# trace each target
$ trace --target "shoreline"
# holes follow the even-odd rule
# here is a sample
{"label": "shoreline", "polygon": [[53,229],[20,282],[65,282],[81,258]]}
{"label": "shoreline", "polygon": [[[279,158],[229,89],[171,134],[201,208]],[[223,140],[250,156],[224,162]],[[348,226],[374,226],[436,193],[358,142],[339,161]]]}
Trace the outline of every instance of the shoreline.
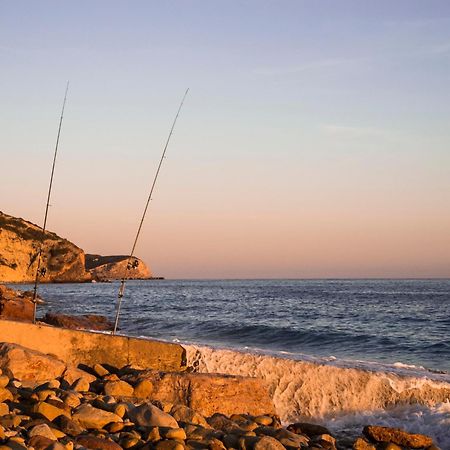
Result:
{"label": "shoreline", "polygon": [[[204,416],[208,422],[207,426],[210,427],[220,433],[214,438],[219,440],[222,444],[217,444],[221,450],[231,450],[237,448],[233,446],[241,439],[244,439],[243,443],[238,445],[238,448],[242,450],[258,450],[257,444],[267,437],[275,438],[275,440],[283,446],[281,447],[270,448],[273,450],[290,450],[293,445],[293,448],[321,448],[316,446],[321,441],[324,446],[324,442],[328,442],[329,446],[322,447],[322,448],[335,449],[360,449],[360,448],[377,450],[378,448],[376,433],[374,435],[367,426],[370,424],[370,417],[361,415],[359,422],[355,430],[348,427],[352,415],[354,416],[358,411],[349,412],[347,411],[343,411],[339,414],[334,414],[335,423],[326,415],[316,414],[304,415],[300,415],[296,417],[287,417],[283,418],[283,412],[277,405],[277,401],[284,396],[286,397],[285,393],[281,392],[282,396],[280,398],[280,392],[273,392],[272,387],[269,380],[265,377],[263,373],[256,371],[251,373],[247,370],[243,378],[241,374],[235,372],[239,372],[239,370],[235,370],[238,367],[242,369],[243,365],[243,361],[235,361],[236,356],[235,354],[231,355],[232,359],[225,361],[225,366],[215,365],[217,366],[211,367],[214,373],[206,373],[202,371],[203,367],[202,364],[211,363],[211,360],[197,359],[200,363],[196,365],[194,364],[195,360],[194,356],[199,356],[192,352],[194,350],[198,351],[198,349],[187,349],[187,365],[188,371],[184,370],[181,372],[172,372],[160,372],[157,370],[150,371],[143,369],[131,369],[132,366],[128,366],[124,368],[120,368],[123,366],[112,366],[108,364],[102,363],[92,361],[89,365],[89,367],[84,364],[78,367],[83,369],[69,369],[78,371],[71,379],[70,388],[66,382],[66,387],[61,389],[61,384],[65,379],[57,376],[55,380],[51,374],[50,369],[45,369],[47,363],[49,367],[54,367],[55,363],[58,369],[60,374],[66,374],[69,366],[64,370],[59,368],[61,364],[54,356],[46,355],[40,353],[33,350],[28,350],[13,344],[7,344],[10,356],[5,361],[5,344],[1,344],[3,349],[4,350],[0,350],[0,359],[4,373],[8,374],[9,376],[14,375],[13,378],[20,378],[19,374],[28,373],[28,375],[20,375],[26,379],[33,380],[31,387],[29,383],[28,381],[22,386],[30,386],[30,387],[26,387],[37,393],[42,391],[46,393],[47,397],[43,398],[38,396],[37,400],[41,403],[33,403],[35,406],[31,409],[37,414],[37,418],[44,416],[48,421],[43,423],[50,427],[56,434],[59,429],[59,422],[54,422],[51,417],[45,415],[47,406],[42,406],[49,398],[53,398],[55,402],[57,398],[64,402],[68,392],[74,391],[75,392],[79,392],[81,395],[80,399],[85,398],[80,402],[85,405],[90,405],[95,408],[97,408],[94,414],[96,418],[88,420],[101,420],[97,418],[105,414],[101,411],[115,411],[115,409],[107,406],[106,400],[108,396],[113,395],[118,406],[121,401],[132,401],[133,405],[133,408],[138,408],[141,403],[142,405],[142,399],[131,400],[133,391],[136,394],[138,387],[143,382],[149,383],[153,386],[145,395],[151,395],[148,400],[144,401],[145,407],[151,409],[155,413],[154,407],[159,408],[158,411],[161,411],[170,416],[172,414],[171,418],[176,418],[174,415],[174,411],[180,407],[174,408],[177,406],[177,402],[173,403],[174,402],[168,399],[178,398],[182,405],[185,401],[189,401],[184,407],[191,405],[194,398],[198,399],[196,404],[198,406],[189,411],[189,417],[192,418],[192,415],[199,414]],[[405,425],[406,431],[402,431],[389,428],[371,427],[378,430],[381,433],[388,433],[392,442],[399,442],[403,439],[415,439],[418,435],[417,439],[421,439],[429,445],[431,445],[431,438],[423,435],[423,431],[417,423],[412,426],[406,426],[409,424],[405,423]],[[276,413],[281,415],[281,422],[278,422],[277,416],[273,416],[273,412],[270,411],[270,407],[266,403],[262,402],[261,394],[256,395],[256,390],[255,392],[256,385],[246,392],[245,387],[252,379],[256,380],[261,379],[268,387],[270,396],[273,398],[275,405]],[[174,449],[173,446],[177,443],[171,444],[170,450],[181,450],[185,449],[192,450],[199,450],[195,443],[189,441],[193,437],[189,435],[193,430],[190,425],[186,428],[183,421],[170,426],[169,428],[173,427],[178,430],[184,429],[184,432],[178,431],[175,433],[181,433],[179,436],[183,438],[174,440],[184,446]],[[195,379],[202,380],[200,385],[196,389],[200,389],[199,394],[200,395],[195,394],[196,390],[192,391],[193,386],[187,389],[190,391],[189,397],[186,397],[187,400],[181,400],[185,397],[179,397],[183,385],[181,380],[186,379],[184,378],[193,380],[188,383],[192,383]],[[79,335],[81,334],[90,336],[95,335],[100,336],[106,340],[104,341],[106,346],[112,345],[113,340],[125,338],[122,336],[116,336],[114,337],[108,334],[102,333],[92,333],[84,331],[75,331],[65,330],[62,332],[66,333],[70,331],[70,334]],[[88,422],[77,421],[78,425],[82,425],[84,428],[84,432],[79,433],[87,438],[97,438],[100,436],[89,427],[92,427],[98,430],[103,429],[103,426],[99,427],[92,425],[93,422],[89,422],[89,426],[85,424]],[[159,450],[168,450],[165,446],[170,444],[166,443],[172,439],[171,435],[161,434],[148,450],[152,449]],[[115,434],[108,428],[106,428],[107,435],[102,434],[102,439],[106,438],[121,445],[123,444],[125,437],[129,437],[129,431],[122,435],[120,432]],[[15,357],[11,355],[17,354],[17,351],[24,351],[27,355],[26,360],[31,362],[27,362],[25,372],[23,372],[24,368],[18,369],[13,362]],[[329,376],[329,373],[324,374],[328,380],[330,385],[326,386],[319,379],[319,385],[315,384],[313,389],[318,389],[322,391],[323,392],[318,392],[322,395],[332,391],[337,392],[332,383],[332,377]],[[70,416],[68,416],[71,420],[75,419],[76,422],[80,417],[80,413],[84,414],[87,407],[88,406],[82,408],[79,403],[78,406],[73,407],[73,405],[70,406]],[[320,434],[316,433],[308,434],[300,424],[296,425],[292,425],[292,423],[296,424],[299,422],[308,427],[320,427]],[[206,394],[210,388],[210,382],[214,383],[219,382],[218,388],[219,386],[220,391],[212,391],[216,393],[211,398],[210,394]],[[28,328],[33,327],[33,329],[43,328],[44,332],[46,332],[55,327],[36,325],[22,324],[22,327]],[[281,374],[288,375],[290,367],[279,367],[279,361],[276,361],[275,367]],[[15,399],[15,404],[22,405],[22,402],[26,402],[19,408],[26,408],[26,411],[30,411],[28,400],[24,400],[29,397],[24,397],[23,400],[18,399],[19,403]],[[205,441],[206,446],[200,447],[201,449],[218,450],[215,446],[214,448],[210,446],[210,440],[205,438],[202,434],[201,442]],[[87,374],[95,375],[95,379],[91,378],[88,384],[80,379],[75,380],[76,377],[89,376],[82,370],[87,370]],[[169,377],[168,380],[174,377],[172,376],[179,377],[181,384],[177,382],[173,387],[171,381],[169,385],[165,384],[165,378]],[[305,370],[313,370],[317,369],[317,365],[312,363],[305,363],[303,365]],[[233,429],[241,429],[241,431],[236,432],[238,436],[226,438],[222,432],[225,432],[226,435],[235,433],[230,431]],[[303,383],[314,378],[305,371],[303,379]],[[140,448],[146,443],[141,440],[145,437],[139,433],[138,441],[140,439],[141,444],[136,447],[136,450]],[[21,433],[25,441],[29,440],[30,443],[33,436],[25,433]],[[122,418],[131,418],[130,412],[125,408]],[[108,382],[118,388],[115,391],[107,389]],[[38,358],[42,362],[38,365],[32,364],[33,358]],[[21,385],[12,381],[10,377],[7,386],[10,386],[12,382],[16,388]],[[67,443],[67,441],[73,438],[67,438],[67,433],[61,438],[63,443]],[[40,384],[37,382],[38,376],[36,370],[39,370],[39,376],[44,378]],[[232,388],[230,384],[231,391],[227,391],[228,387],[227,386],[230,382],[234,384],[234,379],[236,383]],[[438,435],[434,436],[435,442],[442,441],[442,438]],[[236,400],[236,392],[235,390],[238,386],[241,391]],[[220,394],[218,393],[221,392],[220,396],[226,395],[219,400],[215,400],[215,397]],[[19,323],[13,323],[11,327],[20,328]],[[41,426],[42,422],[32,422],[36,426]],[[347,375],[351,374],[355,375],[355,370],[349,372],[347,369]],[[197,366],[193,372],[189,370],[189,366],[193,367]],[[217,368],[221,369],[228,366],[229,370],[220,370],[216,371]],[[104,355],[111,354],[111,350],[107,348],[107,353]],[[96,450],[100,449],[100,447],[87,447]],[[254,413],[249,413],[249,408],[253,408]],[[226,423],[228,428],[222,428],[223,423]],[[260,359],[259,363],[267,364],[267,361],[261,361]],[[300,373],[294,373],[294,380]],[[219,422],[216,421],[218,416],[222,417]],[[232,369],[234,370],[233,374],[227,373]],[[89,413],[92,417],[93,412],[90,408]],[[41,449],[38,446],[37,450],[45,450],[47,447]],[[103,357],[97,355],[98,361]],[[167,390],[167,386],[172,386],[168,392]],[[43,386],[37,388],[32,386],[38,385]],[[217,372],[226,374],[224,375],[218,375]],[[135,374],[134,377],[130,378],[130,374]],[[115,405],[109,399],[109,404]],[[220,412],[224,413],[226,415],[216,414]],[[63,329],[56,329],[56,333]],[[360,447],[357,445],[365,445],[365,447]],[[383,410],[388,412],[388,407]],[[202,391],[201,389],[205,389],[206,387],[207,391]],[[75,443],[79,442],[79,440],[75,439]],[[246,378],[249,376],[257,378]],[[248,439],[248,444],[244,444],[244,440],[246,443]],[[254,403],[257,397],[259,400]],[[55,403],[49,403],[54,406],[55,406]],[[65,406],[64,410],[69,411]],[[141,344],[145,339],[141,339]],[[30,370],[33,375],[29,375]],[[350,387],[355,387],[351,383]],[[15,395],[13,390],[11,395]],[[251,400],[255,395],[255,400]],[[215,405],[212,410],[211,407],[212,405]],[[196,427],[196,432],[200,432]],[[336,445],[336,439],[338,439],[338,443]],[[124,448],[134,448],[133,446]],[[168,342],[164,345],[170,345]],[[49,394],[49,392],[54,392],[53,394]],[[414,449],[419,447],[410,447]],[[433,447],[434,450],[439,447]],[[198,442],[195,437],[194,441]],[[45,380],[47,380],[47,384],[45,384]],[[203,385],[206,381],[207,385]],[[59,383],[56,387],[55,383]],[[149,394],[149,392],[153,392],[153,394]],[[6,392],[5,395],[10,396]],[[182,411],[186,412],[186,408]],[[161,412],[157,412],[158,416]],[[260,423],[261,419],[264,423]],[[258,428],[262,426],[266,428]],[[297,437],[293,436],[293,432]],[[386,437],[379,439],[387,439]],[[300,444],[300,440],[304,443]],[[164,444],[160,444],[160,442],[164,442]],[[274,446],[274,441],[271,441]],[[243,353],[241,357],[245,356]],[[380,413],[381,409],[377,412]],[[152,427],[157,425],[153,424]],[[130,339],[136,339],[135,337]],[[83,341],[79,341],[80,344]],[[88,345],[86,343],[82,345]],[[230,367],[230,361],[232,362]],[[74,365],[69,367],[75,367]],[[340,370],[346,370],[345,368]],[[322,386],[319,389],[318,386]],[[306,392],[302,393],[306,395]],[[256,417],[262,417],[260,419]],[[116,421],[120,423],[120,420]],[[363,431],[363,425],[365,426]],[[30,429],[28,426],[26,429]],[[135,431],[139,431],[136,428]],[[256,433],[252,432],[256,430]],[[153,341],[146,339],[151,342]],[[228,407],[228,412],[226,412]],[[172,420],[168,418],[167,420]],[[50,380],[46,379],[50,378]],[[292,383],[291,379],[290,383]]]}

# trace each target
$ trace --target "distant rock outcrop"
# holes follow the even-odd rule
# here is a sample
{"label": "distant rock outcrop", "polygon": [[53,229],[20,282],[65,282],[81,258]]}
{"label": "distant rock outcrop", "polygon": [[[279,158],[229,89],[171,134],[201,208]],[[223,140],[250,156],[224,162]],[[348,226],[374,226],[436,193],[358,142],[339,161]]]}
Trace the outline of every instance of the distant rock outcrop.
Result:
{"label": "distant rock outcrop", "polygon": [[[33,282],[35,277],[39,248],[42,237],[42,232],[40,227],[23,219],[10,216],[0,212],[0,282]],[[41,282],[78,282],[91,280],[91,275],[85,270],[85,256],[83,250],[67,240],[47,231],[43,242],[42,265],[46,270],[46,274],[41,278]]]}
{"label": "distant rock outcrop", "polygon": [[114,324],[105,317],[100,315],[69,315],[58,313],[47,312],[41,320],[43,322],[55,326],[68,329],[82,329],[86,330],[109,331],[113,330]]}
{"label": "distant rock outcrop", "polygon": [[130,268],[127,271],[128,257],[124,255],[108,256],[86,254],[86,268],[90,273],[93,279],[101,281],[119,279],[124,277],[128,279],[147,279],[152,277],[151,272],[144,262],[138,258],[133,258]]}

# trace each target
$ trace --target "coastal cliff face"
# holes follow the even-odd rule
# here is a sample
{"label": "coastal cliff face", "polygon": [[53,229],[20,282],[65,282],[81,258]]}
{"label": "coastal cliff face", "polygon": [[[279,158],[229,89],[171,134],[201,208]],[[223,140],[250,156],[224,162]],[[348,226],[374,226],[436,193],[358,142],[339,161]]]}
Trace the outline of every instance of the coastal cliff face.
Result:
{"label": "coastal cliff face", "polygon": [[[33,282],[35,276],[40,242],[42,237],[41,227],[20,218],[16,218],[0,212],[0,282]],[[43,243],[42,266],[46,268],[46,275],[41,278],[41,282],[77,282],[90,280],[91,276],[85,269],[85,256],[83,250],[67,240],[51,232],[46,232]]]}
{"label": "coastal cliff face", "polygon": [[133,258],[133,263],[131,268],[127,271],[128,256],[123,255],[111,256],[106,256],[87,254],[86,257],[86,268],[90,273],[93,279],[100,280],[98,281],[120,279],[124,277],[128,279],[147,279],[152,276],[150,270],[143,261],[137,258]]}

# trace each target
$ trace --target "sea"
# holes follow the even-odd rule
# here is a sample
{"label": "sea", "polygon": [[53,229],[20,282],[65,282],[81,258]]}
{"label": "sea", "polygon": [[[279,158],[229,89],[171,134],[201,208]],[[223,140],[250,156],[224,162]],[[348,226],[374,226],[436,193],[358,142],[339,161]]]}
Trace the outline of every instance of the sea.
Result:
{"label": "sea", "polygon": [[[401,427],[411,432],[430,434],[442,449],[450,449],[450,279],[407,280],[151,280],[127,282],[120,317],[120,333],[180,343],[186,348],[188,363],[194,371],[226,373],[260,377],[266,380],[282,422],[307,421],[325,424],[337,435],[354,437],[361,434],[362,427],[367,424]],[[101,314],[114,319],[119,283],[114,282],[83,284],[42,284],[38,290],[46,303],[39,306],[38,316],[48,311],[75,314]]]}

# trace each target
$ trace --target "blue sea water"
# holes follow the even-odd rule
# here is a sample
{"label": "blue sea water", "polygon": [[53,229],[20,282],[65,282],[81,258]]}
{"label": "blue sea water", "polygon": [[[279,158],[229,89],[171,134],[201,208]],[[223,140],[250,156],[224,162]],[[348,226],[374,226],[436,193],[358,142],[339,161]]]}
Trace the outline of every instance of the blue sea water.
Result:
{"label": "blue sea water", "polygon": [[[120,323],[121,333],[236,349],[257,350],[264,353],[284,355],[294,359],[313,357],[419,366],[436,371],[450,372],[450,280],[148,280],[127,282]],[[113,320],[119,283],[94,283],[90,284],[55,284],[41,285],[38,290],[47,303],[39,308],[40,315],[48,310],[69,313],[104,314]]]}
{"label": "blue sea water", "polygon": [[[366,424],[400,427],[410,432],[429,434],[440,448],[450,450],[450,280],[149,280],[127,282],[120,321],[120,333],[183,343],[186,350],[188,362],[197,372],[224,373],[263,378],[267,384],[277,411],[284,423],[306,420],[325,424],[337,435],[358,437]],[[72,314],[102,314],[114,319],[119,282],[109,283],[40,285],[39,292],[46,302],[38,307],[38,318],[48,311]]]}

